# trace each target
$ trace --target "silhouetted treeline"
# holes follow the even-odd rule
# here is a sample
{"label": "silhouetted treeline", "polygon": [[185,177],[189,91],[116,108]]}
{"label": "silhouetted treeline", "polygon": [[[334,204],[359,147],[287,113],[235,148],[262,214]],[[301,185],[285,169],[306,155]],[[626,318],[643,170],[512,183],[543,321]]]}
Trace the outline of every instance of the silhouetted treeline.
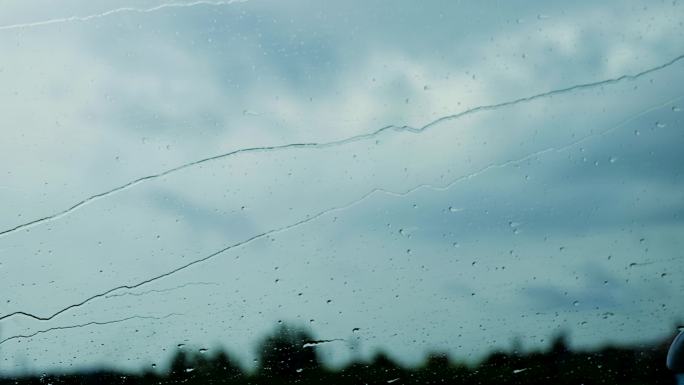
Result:
{"label": "silhouetted treeline", "polygon": [[38,375],[30,377],[0,379],[0,385],[61,384],[132,384],[185,384],[189,385],[226,384],[452,384],[541,384],[573,385],[612,384],[630,385],[643,384],[675,384],[674,376],[665,368],[668,340],[661,344],[639,345],[628,347],[606,347],[593,351],[570,351],[564,335],[556,336],[548,350],[533,352],[494,352],[477,365],[468,365],[454,361],[445,354],[434,353],[428,356],[421,366],[408,368],[399,365],[383,353],[379,353],[369,362],[354,362],[341,369],[333,370],[321,364],[315,347],[326,341],[316,341],[309,332],[303,329],[280,325],[273,334],[265,338],[260,344],[257,369],[247,372],[223,350],[210,354],[204,351],[192,352],[180,349],[172,359],[167,373],[128,374],[102,371],[56,375]]}

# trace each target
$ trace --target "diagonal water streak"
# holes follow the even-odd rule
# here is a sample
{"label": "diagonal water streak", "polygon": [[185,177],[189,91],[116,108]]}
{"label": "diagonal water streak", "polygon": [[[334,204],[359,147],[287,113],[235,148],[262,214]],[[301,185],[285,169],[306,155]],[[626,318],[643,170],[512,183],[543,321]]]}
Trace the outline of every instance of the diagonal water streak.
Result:
{"label": "diagonal water streak", "polygon": [[99,326],[123,322],[135,319],[163,320],[175,316],[184,315],[179,313],[171,313],[161,317],[149,316],[130,316],[125,318],[107,321],[92,321],[82,324],[72,325],[53,327],[37,331],[31,334],[21,335],[14,335],[1,340],[0,341],[0,345],[1,345],[11,340],[25,338],[31,338],[37,335],[51,332],[57,330],[65,330],[85,327],[93,325],[97,325]]}
{"label": "diagonal water streak", "polygon": [[141,292],[128,292],[112,294],[105,296],[105,298],[109,298],[127,296],[142,296],[153,293],[163,293],[177,290],[191,286],[218,286],[219,284],[215,282],[189,282],[182,285],[177,286],[164,289],[153,289]]}
{"label": "diagonal water streak", "polygon": [[202,5],[214,6],[229,5],[233,3],[239,3],[248,1],[246,0],[234,0],[218,1],[200,0],[186,3],[179,2],[173,3],[165,3],[149,8],[123,7],[106,11],[101,13],[82,16],[72,16],[52,19],[34,22],[22,23],[0,26],[0,30],[22,29],[71,22],[82,22],[102,18],[121,13],[148,13],[170,8],[179,8],[192,7]]}
{"label": "diagonal water streak", "polygon": [[426,188],[438,191],[444,191],[463,181],[476,177],[493,169],[502,168],[515,164],[521,163],[549,152],[561,152],[595,137],[604,136],[616,130],[650,112],[664,107],[684,98],[682,95],[641,111],[606,129],[588,134],[561,146],[551,147],[536,151],[518,158],[485,166],[469,174],[460,176],[445,185],[421,184],[404,191],[397,192],[381,188],[375,188],[355,199],[343,205],[326,209],[290,224],[263,232],[241,241],[227,246],[206,256],[187,263],[164,273],[157,275],[134,284],[121,285],[93,295],[77,303],[69,305],[47,316],[40,316],[24,311],[17,311],[0,316],[0,321],[11,317],[20,315],[40,321],[48,321],[67,311],[84,305],[98,298],[105,297],[113,292],[126,289],[131,290],[172,275],[178,272],[211,259],[232,249],[247,245],[257,240],[298,227],[334,212],[344,211],[353,207],[380,193],[397,197],[404,197],[418,190]]}
{"label": "diagonal water streak", "polygon": [[490,111],[502,108],[530,102],[540,99],[584,89],[593,88],[629,80],[635,80],[647,75],[664,69],[684,59],[684,53],[662,64],[631,75],[622,75],[618,77],[595,82],[585,83],[494,104],[478,106],[455,114],[444,116],[430,122],[422,127],[398,126],[391,125],[383,127],[372,132],[353,136],[342,139],[325,142],[294,143],[279,145],[244,148],[220,154],[190,162],[153,174],[141,177],[105,191],[90,196],[61,211],[33,220],[19,224],[13,227],[0,231],[0,238],[20,230],[61,218],[88,204],[133,187],[139,184],[166,176],[173,173],[205,163],[234,156],[243,153],[309,148],[324,148],[343,145],[355,142],[374,138],[387,131],[419,133],[427,130],[443,122],[459,119],[465,116],[485,111]]}

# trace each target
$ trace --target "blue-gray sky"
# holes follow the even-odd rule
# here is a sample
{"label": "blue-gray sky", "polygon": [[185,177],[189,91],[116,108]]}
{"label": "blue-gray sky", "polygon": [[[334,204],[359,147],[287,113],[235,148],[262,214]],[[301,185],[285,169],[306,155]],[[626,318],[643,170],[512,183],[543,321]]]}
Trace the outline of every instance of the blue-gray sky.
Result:
{"label": "blue-gray sky", "polygon": [[256,341],[280,320],[308,325],[319,338],[345,340],[319,347],[328,362],[338,364],[383,349],[403,362],[416,363],[427,350],[445,350],[462,359],[476,359],[494,347],[507,347],[516,335],[527,348],[541,347],[558,329],[568,330],[576,347],[665,337],[683,316],[684,216],[684,5],[677,1],[554,2],[396,1],[175,1],[50,2],[9,0],[0,5],[0,353],[0,371],[63,369],[100,364],[129,368],[164,362],[178,342],[194,348],[224,345],[250,365]]}

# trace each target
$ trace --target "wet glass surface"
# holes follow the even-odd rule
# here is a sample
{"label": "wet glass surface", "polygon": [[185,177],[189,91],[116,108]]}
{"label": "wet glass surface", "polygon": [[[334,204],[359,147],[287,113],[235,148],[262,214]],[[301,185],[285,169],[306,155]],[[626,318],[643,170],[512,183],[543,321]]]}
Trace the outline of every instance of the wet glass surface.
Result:
{"label": "wet glass surface", "polygon": [[[340,368],[385,352],[400,365],[416,366],[435,350],[472,364],[515,343],[524,351],[550,348],[554,336],[567,332],[569,348],[591,350],[607,345],[660,344],[672,337],[683,317],[684,263],[684,4],[676,1],[489,4],[465,1],[392,2],[238,1],[189,1],[29,2],[12,0],[0,4],[0,377],[16,378],[37,373],[59,373],[98,367],[165,374],[178,350],[211,354],[225,347],[243,368],[277,367],[279,358],[263,357],[259,349],[282,342],[270,334],[312,350],[326,367]],[[313,359],[295,348],[289,368],[305,370]]]}

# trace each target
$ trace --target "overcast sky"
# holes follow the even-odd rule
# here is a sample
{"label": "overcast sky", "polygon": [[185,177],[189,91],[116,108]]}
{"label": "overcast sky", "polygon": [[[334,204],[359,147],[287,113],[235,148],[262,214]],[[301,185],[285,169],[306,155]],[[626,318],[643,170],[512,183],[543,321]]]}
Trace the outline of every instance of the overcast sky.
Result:
{"label": "overcast sky", "polygon": [[307,326],[321,339],[342,339],[319,347],[329,363],[338,364],[383,349],[404,363],[417,363],[427,350],[443,350],[470,361],[495,348],[507,348],[517,335],[525,348],[544,347],[553,333],[567,329],[575,346],[646,341],[667,336],[684,316],[684,69],[684,4],[677,1],[552,2],[402,1],[101,1],[4,0],[0,6],[0,371],[52,370],[103,364],[130,369],[164,362],[179,342],[192,349],[225,346],[247,365],[252,363],[255,342],[282,320]]}

